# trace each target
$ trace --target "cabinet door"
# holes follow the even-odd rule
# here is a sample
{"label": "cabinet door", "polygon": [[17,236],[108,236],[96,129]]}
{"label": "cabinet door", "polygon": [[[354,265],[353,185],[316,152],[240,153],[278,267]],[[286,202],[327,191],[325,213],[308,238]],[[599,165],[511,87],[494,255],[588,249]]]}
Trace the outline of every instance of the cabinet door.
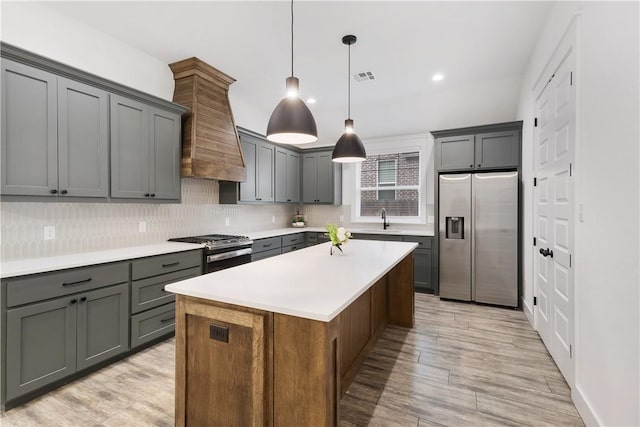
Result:
{"label": "cabinet door", "polygon": [[414,285],[416,291],[427,292],[433,292],[433,283],[431,279],[431,274],[432,250],[416,249],[413,254],[414,266]]}
{"label": "cabinet door", "polygon": [[150,108],[150,158],[154,160],[150,162],[150,197],[158,199],[180,200],[180,147],[181,143],[180,138],[181,117],[177,114],[154,108]]}
{"label": "cabinet door", "polygon": [[333,203],[333,163],[331,159],[331,152],[319,153],[317,156],[317,199],[318,203]]}
{"label": "cabinet door", "polygon": [[437,142],[438,153],[436,166],[438,170],[447,170],[468,169],[474,167],[474,135],[464,135],[463,136],[447,137],[438,139]]}
{"label": "cabinet door", "polygon": [[308,154],[303,156],[303,164],[302,171],[303,169],[302,190],[302,199],[303,203],[316,203],[317,201],[318,163],[316,154]]}
{"label": "cabinet door", "polygon": [[275,159],[275,202],[287,202],[287,196],[288,172],[287,168],[288,162],[288,151],[280,148],[276,148]]}
{"label": "cabinet door", "polygon": [[58,153],[59,175],[59,194],[63,196],[90,197],[108,197],[108,93],[99,89],[63,78],[58,78]]}
{"label": "cabinet door", "polygon": [[7,319],[6,366],[10,368],[6,369],[6,399],[10,400],[72,374],[76,371],[76,333],[77,297],[69,296],[8,310]]}
{"label": "cabinet door", "polygon": [[110,110],[111,122],[111,196],[119,198],[146,198],[149,193],[150,162],[149,131],[149,107],[141,103],[111,94]]}
{"label": "cabinet door", "polygon": [[80,370],[107,359],[128,350],[129,334],[129,284],[123,284],[89,292],[78,296],[77,357],[77,368]]}
{"label": "cabinet door", "polygon": [[266,202],[274,202],[274,174],[275,148],[273,145],[265,143],[259,143],[258,148],[258,164],[257,171],[258,175],[257,180],[257,196],[256,200]]}
{"label": "cabinet door", "polygon": [[11,195],[54,195],[58,188],[57,131],[56,77],[52,74],[2,58],[1,91],[1,166],[2,172],[1,193]]}
{"label": "cabinet door", "polygon": [[519,131],[506,131],[493,133],[476,135],[475,155],[476,167],[481,169],[496,168],[517,167],[519,162]]}
{"label": "cabinet door", "polygon": [[287,165],[286,172],[287,170],[286,184],[287,182],[286,191],[286,201],[296,203],[300,202],[300,169],[301,165],[300,160],[300,153],[289,152],[287,158]]}
{"label": "cabinet door", "polygon": [[240,139],[246,167],[247,175],[247,181],[240,183],[240,201],[255,201],[257,197],[257,187],[256,187],[258,160],[258,142],[241,135]]}

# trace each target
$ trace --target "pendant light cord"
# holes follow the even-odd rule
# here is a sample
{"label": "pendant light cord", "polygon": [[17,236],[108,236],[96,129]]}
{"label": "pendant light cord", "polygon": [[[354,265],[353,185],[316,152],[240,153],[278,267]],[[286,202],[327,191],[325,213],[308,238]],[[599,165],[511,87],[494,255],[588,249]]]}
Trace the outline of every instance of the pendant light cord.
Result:
{"label": "pendant light cord", "polygon": [[294,57],[294,13],[293,0],[291,0],[291,75],[293,78],[294,74],[294,63],[293,65]]}
{"label": "pendant light cord", "polygon": [[348,119],[350,119],[350,82],[351,76],[350,69],[350,52],[351,44],[349,44],[348,47]]}

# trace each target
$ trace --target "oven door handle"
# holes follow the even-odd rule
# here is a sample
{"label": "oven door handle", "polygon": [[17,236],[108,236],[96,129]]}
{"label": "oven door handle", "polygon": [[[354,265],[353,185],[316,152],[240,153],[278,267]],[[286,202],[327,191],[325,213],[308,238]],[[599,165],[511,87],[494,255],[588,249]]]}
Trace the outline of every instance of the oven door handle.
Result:
{"label": "oven door handle", "polygon": [[252,248],[246,248],[233,251],[212,255],[207,256],[207,263],[209,263],[223,260],[251,254],[252,252]]}

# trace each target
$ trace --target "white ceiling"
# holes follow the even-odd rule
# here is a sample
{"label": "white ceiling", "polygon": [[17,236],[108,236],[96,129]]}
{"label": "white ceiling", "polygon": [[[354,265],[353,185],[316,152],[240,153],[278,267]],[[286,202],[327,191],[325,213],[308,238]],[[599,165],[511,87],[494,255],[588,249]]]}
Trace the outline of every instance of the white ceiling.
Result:
{"label": "white ceiling", "polygon": [[[358,41],[352,48],[352,72],[373,71],[377,80],[360,83],[352,82],[352,117],[361,138],[418,133],[447,128],[514,120],[522,75],[551,7],[550,2],[410,2],[388,1],[367,2],[297,1],[295,5],[295,74],[300,78],[302,95],[317,98],[317,104],[310,106],[317,122],[321,145],[333,144],[341,134],[347,106],[347,48],[340,41],[344,34],[356,34]],[[48,6],[115,37],[167,63],[196,56],[235,78],[231,91],[232,98],[240,98],[265,114],[264,128],[255,131],[264,133],[269,114],[284,94],[284,81],[290,71],[289,42],[289,1],[221,2],[46,2]],[[430,78],[436,71],[445,74],[445,80],[435,83]]]}

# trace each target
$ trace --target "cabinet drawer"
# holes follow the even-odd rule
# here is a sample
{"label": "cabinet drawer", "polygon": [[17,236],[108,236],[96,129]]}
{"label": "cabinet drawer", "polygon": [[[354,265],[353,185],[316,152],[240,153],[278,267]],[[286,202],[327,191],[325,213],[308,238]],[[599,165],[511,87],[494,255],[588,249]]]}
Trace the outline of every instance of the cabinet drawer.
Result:
{"label": "cabinet drawer", "polygon": [[420,249],[432,249],[432,247],[433,237],[429,236],[404,236],[404,241],[407,242],[416,242],[420,245],[417,247]]}
{"label": "cabinet drawer", "polygon": [[166,334],[173,332],[175,328],[175,304],[171,303],[131,316],[131,348],[135,347],[149,341]]}
{"label": "cabinet drawer", "polygon": [[304,243],[304,233],[295,233],[297,234],[286,235],[282,236],[282,247],[287,246]]}
{"label": "cabinet drawer", "polygon": [[252,262],[267,258],[274,256],[280,255],[281,253],[281,248],[276,248],[278,249],[274,249],[257,253],[252,253],[251,258]]}
{"label": "cabinet drawer", "polygon": [[301,249],[305,247],[303,243],[301,243],[294,245],[286,246],[282,248],[282,254],[283,254]]}
{"label": "cabinet drawer", "polygon": [[137,260],[132,262],[132,280],[137,280],[143,278],[150,277],[162,274],[194,267],[202,267],[203,254],[201,250],[174,253]]}
{"label": "cabinet drawer", "polygon": [[53,298],[97,288],[127,282],[129,281],[128,263],[115,263],[74,269],[28,277],[7,280],[7,307],[15,306],[32,302]]}
{"label": "cabinet drawer", "polygon": [[282,244],[282,239],[279,235],[278,237],[274,237],[270,238],[255,240],[253,244],[253,254],[257,253],[281,248]]}
{"label": "cabinet drawer", "polygon": [[319,243],[318,242],[318,233],[307,232],[306,235],[306,240],[307,244],[311,245]]}
{"label": "cabinet drawer", "polygon": [[199,266],[187,269],[132,282],[132,287],[131,312],[136,313],[175,301],[175,295],[164,290],[164,287],[168,284],[201,275],[201,270]]}

